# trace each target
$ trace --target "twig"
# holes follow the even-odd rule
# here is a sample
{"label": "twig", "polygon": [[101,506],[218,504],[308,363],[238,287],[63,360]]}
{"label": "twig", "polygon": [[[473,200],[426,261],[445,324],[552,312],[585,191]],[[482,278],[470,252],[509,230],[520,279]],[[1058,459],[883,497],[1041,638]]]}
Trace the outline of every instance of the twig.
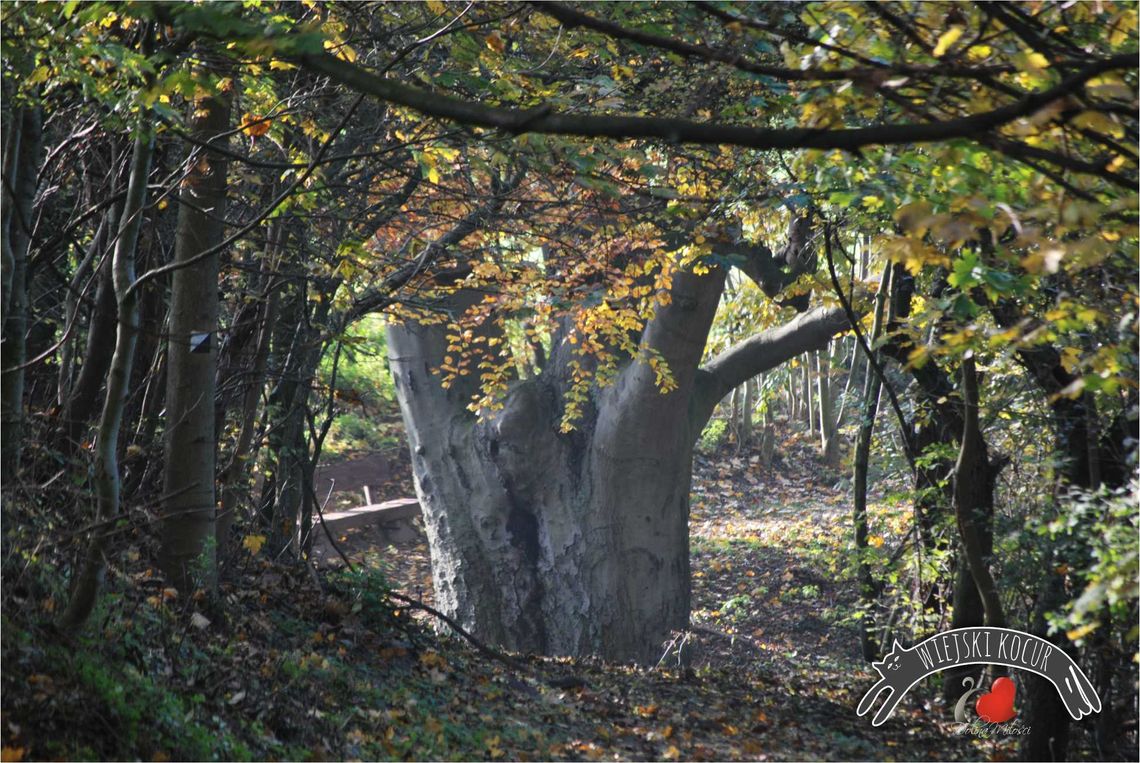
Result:
{"label": "twig", "polygon": [[879,378],[899,422],[900,432],[906,444],[903,449],[912,471],[916,473],[917,467],[911,445],[911,439],[906,419],[897,396],[882,367],[876,358],[861,329],[850,303],[844,294],[836,272],[832,251],[832,232],[830,222],[825,227],[825,251],[829,273],[835,294],[848,318],[856,338],[864,352],[870,366]]}
{"label": "twig", "polygon": [[395,591],[388,591],[388,597],[402,602],[413,608],[421,610],[441,620],[471,643],[480,653],[505,665],[517,671],[528,671],[527,665],[491,648],[482,642],[447,615],[421,601]]}
{"label": "twig", "polygon": [[758,652],[764,654],[765,650],[759,645],[751,639],[746,636],[739,636],[727,634],[716,630],[699,626],[692,626],[688,629],[692,632],[715,637],[728,641],[731,644],[735,644],[738,640],[751,647]]}
{"label": "twig", "polygon": [[[323,508],[316,495],[314,487],[310,483],[309,488],[310,496],[317,511],[320,523],[330,544],[344,562],[350,571],[355,571],[355,567],[348,557],[335,540],[324,518]],[[331,499],[331,491],[329,496]]]}

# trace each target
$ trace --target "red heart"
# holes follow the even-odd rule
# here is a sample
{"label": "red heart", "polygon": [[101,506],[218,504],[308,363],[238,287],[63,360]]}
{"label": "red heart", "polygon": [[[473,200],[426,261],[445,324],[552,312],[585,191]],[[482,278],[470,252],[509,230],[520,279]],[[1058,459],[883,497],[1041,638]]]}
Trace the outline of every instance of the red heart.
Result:
{"label": "red heart", "polygon": [[976,711],[982,720],[989,723],[1003,723],[1013,718],[1015,714],[1013,707],[1016,691],[1016,686],[1013,681],[1006,677],[999,677],[994,681],[990,692],[979,697],[976,702]]}

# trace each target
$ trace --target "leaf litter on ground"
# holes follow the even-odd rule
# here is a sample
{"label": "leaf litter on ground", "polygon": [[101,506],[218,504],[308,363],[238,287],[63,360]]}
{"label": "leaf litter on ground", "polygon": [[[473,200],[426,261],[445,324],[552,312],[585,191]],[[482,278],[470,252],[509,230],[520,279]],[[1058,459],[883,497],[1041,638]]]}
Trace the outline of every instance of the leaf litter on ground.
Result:
{"label": "leaf litter on ground", "polygon": [[[384,584],[430,601],[430,567],[423,541],[382,549],[369,539],[344,539],[357,572],[330,570],[316,575],[302,567],[272,563],[248,547],[222,591],[222,613],[201,610],[203,603],[170,596],[137,549],[123,555],[98,632],[74,643],[5,607],[3,728],[5,756],[174,759],[209,756],[236,759],[730,760],[977,759],[1009,757],[1009,744],[954,735],[933,692],[916,688],[887,724],[875,729],[853,709],[874,678],[859,658],[858,631],[847,615],[855,602],[854,586],[838,560],[848,540],[848,503],[808,442],[792,437],[785,441],[780,468],[763,468],[749,449],[696,456],[692,508],[693,617],[691,630],[676,637],[653,669],[611,665],[591,659],[521,657],[521,669],[490,659],[427,615],[383,598]],[[148,703],[140,707],[121,695],[133,686]],[[410,493],[409,474],[400,488]]]}

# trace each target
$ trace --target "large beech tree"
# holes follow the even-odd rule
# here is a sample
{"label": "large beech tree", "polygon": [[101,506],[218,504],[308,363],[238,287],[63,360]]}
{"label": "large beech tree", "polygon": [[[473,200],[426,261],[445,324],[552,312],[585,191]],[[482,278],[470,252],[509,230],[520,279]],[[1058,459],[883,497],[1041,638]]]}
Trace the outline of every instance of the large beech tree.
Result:
{"label": "large beech tree", "polygon": [[[717,265],[704,275],[681,271],[674,276],[669,302],[658,307],[641,332],[639,343],[667,362],[675,387],[663,393],[653,366],[641,359],[625,357],[609,385],[594,390],[570,433],[559,426],[577,367],[568,332],[555,336],[551,353],[537,376],[510,384],[500,410],[482,416],[467,407],[478,383],[471,376],[445,388],[436,372],[448,353],[448,324],[407,323],[389,328],[390,363],[413,455],[416,482],[431,545],[436,596],[442,607],[480,636],[516,650],[553,654],[599,654],[613,659],[646,661],[657,658],[670,632],[688,626],[690,598],[688,515],[693,446],[719,399],[752,377],[806,351],[816,350],[849,324],[841,308],[817,308],[776,329],[756,335],[701,366],[708,335],[725,282],[725,270]],[[483,298],[481,293],[457,289],[435,307],[460,313]],[[486,328],[486,339],[502,339],[502,329]]]}

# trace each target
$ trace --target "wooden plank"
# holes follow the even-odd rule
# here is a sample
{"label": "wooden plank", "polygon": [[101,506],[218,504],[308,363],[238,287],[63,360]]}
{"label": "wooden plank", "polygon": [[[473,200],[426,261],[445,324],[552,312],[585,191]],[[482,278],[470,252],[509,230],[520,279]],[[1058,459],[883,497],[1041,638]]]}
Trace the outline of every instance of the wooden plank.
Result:
{"label": "wooden plank", "polygon": [[420,515],[420,506],[417,499],[403,498],[354,508],[348,511],[325,513],[324,520],[331,530],[340,531],[372,525],[413,519]]}

